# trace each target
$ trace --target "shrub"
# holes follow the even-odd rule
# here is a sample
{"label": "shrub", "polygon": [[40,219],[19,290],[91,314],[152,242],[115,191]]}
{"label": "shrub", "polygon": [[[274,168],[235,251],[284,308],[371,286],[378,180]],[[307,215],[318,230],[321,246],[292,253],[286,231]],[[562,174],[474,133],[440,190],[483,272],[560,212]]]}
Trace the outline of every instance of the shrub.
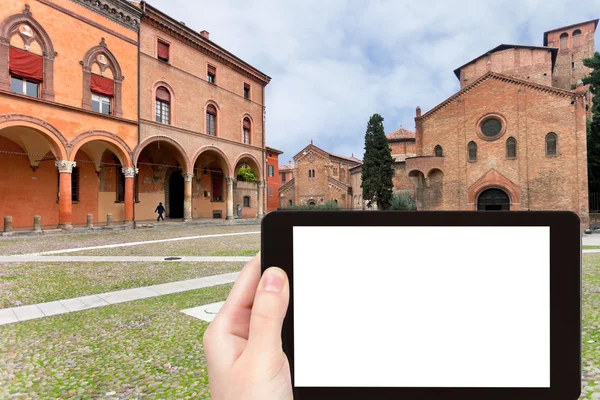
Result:
{"label": "shrub", "polygon": [[415,200],[413,198],[410,193],[406,192],[395,192],[390,200],[390,210],[413,211],[417,209]]}
{"label": "shrub", "polygon": [[240,168],[238,171],[237,175],[237,179],[238,181],[249,182],[255,182],[257,181],[256,176],[254,172],[251,168]]}

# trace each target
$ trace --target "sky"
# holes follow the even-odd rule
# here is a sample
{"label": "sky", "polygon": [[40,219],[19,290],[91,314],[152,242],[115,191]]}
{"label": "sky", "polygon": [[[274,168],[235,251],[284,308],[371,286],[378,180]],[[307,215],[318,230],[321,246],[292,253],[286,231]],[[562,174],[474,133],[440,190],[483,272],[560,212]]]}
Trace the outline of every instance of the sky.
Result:
{"label": "sky", "polygon": [[[210,39],[272,78],[266,89],[266,129],[267,145],[285,152],[280,157],[280,164],[284,164],[313,140],[314,144],[329,152],[362,158],[366,126],[371,114],[378,113],[383,116],[386,134],[401,127],[414,131],[415,108],[419,105],[424,113],[459,90],[459,83],[452,70],[500,44],[543,45],[543,32],[579,22],[600,18],[600,0],[436,0],[405,1],[400,0],[220,0],[211,2],[194,0],[148,0],[151,4],[197,31],[206,30],[210,32]],[[596,32],[596,51],[600,50],[600,35]]]}

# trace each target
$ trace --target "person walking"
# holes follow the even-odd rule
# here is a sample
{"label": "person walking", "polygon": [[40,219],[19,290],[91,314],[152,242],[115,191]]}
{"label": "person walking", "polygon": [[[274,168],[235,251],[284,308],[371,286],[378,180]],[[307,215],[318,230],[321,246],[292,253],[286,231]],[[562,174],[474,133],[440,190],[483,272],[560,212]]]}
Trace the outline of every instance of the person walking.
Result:
{"label": "person walking", "polygon": [[158,216],[157,221],[160,221],[161,218],[164,221],[163,213],[165,212],[165,209],[161,202],[159,202],[159,204],[155,210],[155,213],[158,212]]}

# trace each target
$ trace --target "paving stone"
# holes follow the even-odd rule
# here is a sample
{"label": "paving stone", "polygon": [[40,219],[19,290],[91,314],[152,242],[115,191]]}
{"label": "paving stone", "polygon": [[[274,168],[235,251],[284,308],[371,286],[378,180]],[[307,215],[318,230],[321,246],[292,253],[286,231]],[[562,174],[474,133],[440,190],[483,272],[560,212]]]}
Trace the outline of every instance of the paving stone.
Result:
{"label": "paving stone", "polygon": [[0,309],[0,325],[8,324],[18,322],[18,319],[14,312],[12,308],[8,308],[10,309]]}
{"label": "paving stone", "polygon": [[49,316],[61,314],[66,313],[70,312],[69,311],[64,305],[59,302],[61,301],[54,301],[52,302],[42,303],[38,304],[38,306],[45,316]]}
{"label": "paving stone", "polygon": [[74,298],[70,299],[60,300],[60,303],[67,308],[70,312],[83,310],[86,309],[86,305],[78,298]]}
{"label": "paving stone", "polygon": [[174,282],[170,283],[163,284],[157,285],[153,285],[146,288],[160,295],[171,294],[180,292],[188,290],[187,289]]}
{"label": "paving stone", "polygon": [[222,306],[226,302],[217,302],[219,303],[214,303],[192,308],[180,311],[191,316],[205,321],[210,322],[215,318]]}
{"label": "paving stone", "polygon": [[98,296],[96,295],[93,295],[89,296],[85,296],[77,298],[89,309],[90,308],[100,307],[104,306],[109,305],[108,303]]}
{"label": "paving stone", "polygon": [[146,288],[137,288],[135,289],[130,289],[119,291],[100,294],[98,296],[105,301],[110,304],[114,304],[157,296],[158,294]]}
{"label": "paving stone", "polygon": [[24,321],[44,317],[44,315],[40,308],[36,305],[26,305],[28,306],[15,307],[13,310],[19,321]]}

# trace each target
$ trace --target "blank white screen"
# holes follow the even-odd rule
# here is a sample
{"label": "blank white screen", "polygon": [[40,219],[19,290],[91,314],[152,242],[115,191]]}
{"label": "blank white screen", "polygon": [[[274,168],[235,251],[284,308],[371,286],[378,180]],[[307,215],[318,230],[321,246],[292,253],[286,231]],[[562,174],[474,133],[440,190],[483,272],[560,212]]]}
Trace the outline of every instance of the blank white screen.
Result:
{"label": "blank white screen", "polygon": [[295,387],[550,387],[550,266],[549,227],[293,227]]}

